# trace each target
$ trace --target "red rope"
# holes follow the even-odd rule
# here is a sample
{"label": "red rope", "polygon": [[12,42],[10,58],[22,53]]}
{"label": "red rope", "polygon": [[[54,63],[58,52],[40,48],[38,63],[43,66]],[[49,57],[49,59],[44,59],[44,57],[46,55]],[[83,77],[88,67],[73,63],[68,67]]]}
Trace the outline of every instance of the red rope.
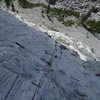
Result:
{"label": "red rope", "polygon": [[[48,66],[47,68],[48,64],[46,67],[47,70],[44,71],[41,76],[39,81],[38,86],[37,86],[32,98],[32,100],[35,100],[36,93],[39,91],[39,88],[43,80],[48,69]],[[50,60],[49,58],[49,63],[52,63],[52,58],[56,49],[55,49],[52,54]],[[55,46],[56,48],[56,45]]]}
{"label": "red rope", "polygon": [[41,83],[43,80],[46,72],[43,72],[43,73],[40,78],[38,85],[33,95],[32,100],[35,100],[36,93],[38,92],[39,88],[39,87],[41,84]]}

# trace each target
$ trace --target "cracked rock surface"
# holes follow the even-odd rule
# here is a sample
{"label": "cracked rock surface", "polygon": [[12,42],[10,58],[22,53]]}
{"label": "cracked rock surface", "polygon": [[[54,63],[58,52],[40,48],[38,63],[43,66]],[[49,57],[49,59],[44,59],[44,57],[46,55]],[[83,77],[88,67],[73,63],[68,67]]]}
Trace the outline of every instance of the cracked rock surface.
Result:
{"label": "cracked rock surface", "polygon": [[[87,12],[90,8],[91,9],[92,6],[98,1],[100,0],[57,0],[56,6],[57,5],[61,7],[65,7],[64,8],[70,9],[83,13]],[[100,2],[98,8],[99,10],[100,8]]]}
{"label": "cracked rock surface", "polygon": [[[77,54],[73,55],[70,50],[63,46],[47,35],[28,26],[24,23],[18,20],[13,16],[4,11],[0,10],[0,100],[100,100],[100,77],[96,77],[98,76],[84,68],[83,63],[85,63],[85,61],[81,60],[79,56]],[[100,66],[98,66],[99,70]]]}

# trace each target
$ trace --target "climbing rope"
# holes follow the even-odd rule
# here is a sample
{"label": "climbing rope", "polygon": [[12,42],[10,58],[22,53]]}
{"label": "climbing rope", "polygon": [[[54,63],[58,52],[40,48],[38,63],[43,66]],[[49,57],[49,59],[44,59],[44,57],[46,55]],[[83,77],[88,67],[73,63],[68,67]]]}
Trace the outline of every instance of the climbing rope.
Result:
{"label": "climbing rope", "polygon": [[[43,79],[44,81],[45,75],[48,70],[48,65],[46,65],[46,69],[42,74],[38,83],[38,86],[37,86],[32,98],[32,100],[35,100],[36,93],[38,93],[39,89],[41,86]],[[54,53],[55,53],[57,44],[55,42],[55,48],[51,55],[51,56],[48,62],[49,62],[50,65],[49,66],[52,66],[52,62]]]}

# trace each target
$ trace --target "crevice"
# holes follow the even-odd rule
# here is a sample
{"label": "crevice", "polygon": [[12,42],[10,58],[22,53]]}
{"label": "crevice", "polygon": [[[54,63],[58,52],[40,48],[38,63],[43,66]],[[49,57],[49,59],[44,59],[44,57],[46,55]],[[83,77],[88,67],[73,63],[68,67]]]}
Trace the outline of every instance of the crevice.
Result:
{"label": "crevice", "polygon": [[15,80],[11,87],[7,93],[4,99],[5,100],[7,100],[8,97],[15,84],[18,78],[18,76],[16,76]]}

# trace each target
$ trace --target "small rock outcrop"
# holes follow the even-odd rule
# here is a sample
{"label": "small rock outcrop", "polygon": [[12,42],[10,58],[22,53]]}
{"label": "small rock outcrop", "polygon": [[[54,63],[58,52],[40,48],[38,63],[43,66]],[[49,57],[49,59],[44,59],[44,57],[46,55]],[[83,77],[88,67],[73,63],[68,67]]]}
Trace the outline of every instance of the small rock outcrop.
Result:
{"label": "small rock outcrop", "polygon": [[85,68],[87,70],[91,73],[95,74],[96,76],[100,76],[100,62],[98,61],[87,61],[83,63],[83,65]]}

